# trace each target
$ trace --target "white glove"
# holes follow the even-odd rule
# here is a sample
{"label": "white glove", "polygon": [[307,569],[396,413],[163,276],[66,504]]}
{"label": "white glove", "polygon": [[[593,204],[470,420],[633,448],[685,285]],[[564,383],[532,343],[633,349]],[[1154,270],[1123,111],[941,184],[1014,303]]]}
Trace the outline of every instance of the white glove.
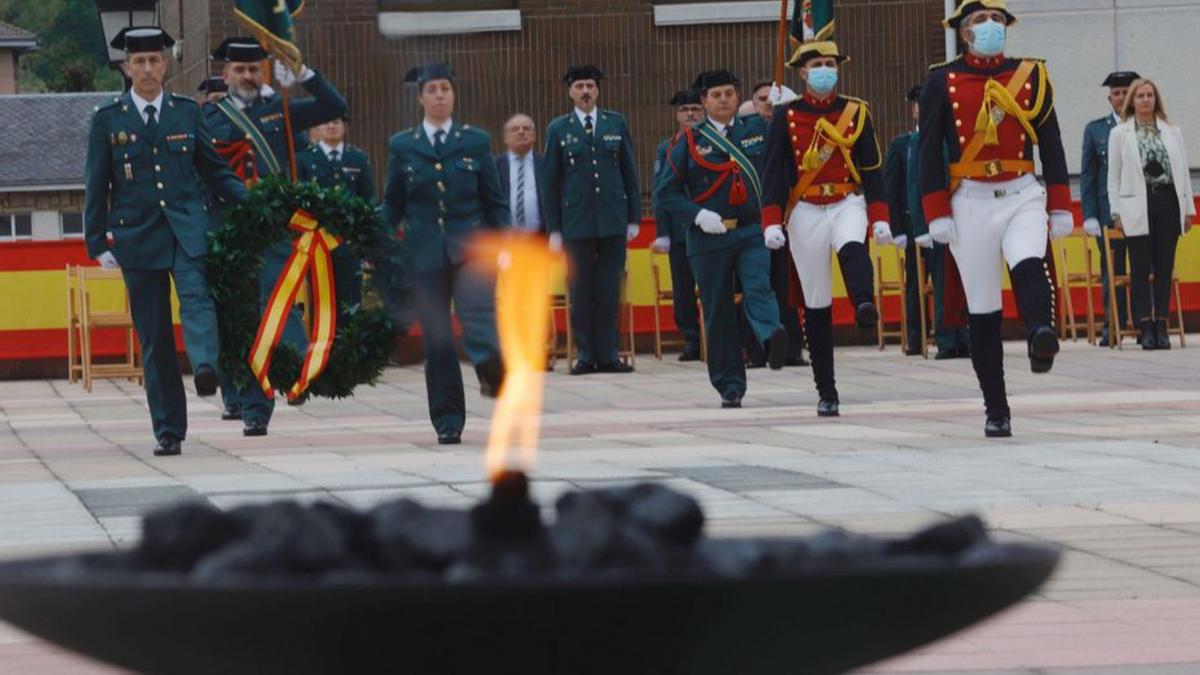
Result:
{"label": "white glove", "polygon": [[508,270],[512,264],[512,256],[510,250],[504,249],[498,253],[496,262],[498,270]]}
{"label": "white glove", "polygon": [[1074,222],[1073,215],[1067,211],[1054,211],[1049,214],[1051,237],[1056,240],[1069,235],[1074,228]]}
{"label": "white glove", "polygon": [[652,250],[658,253],[669,253],[671,246],[671,241],[669,237],[658,237],[652,242],[651,247]]}
{"label": "white glove", "polygon": [[701,209],[695,218],[695,224],[699,226],[705,233],[713,235],[721,235],[727,233],[722,217],[717,213],[707,209]]}
{"label": "white glove", "polygon": [[781,249],[786,243],[786,239],[781,225],[771,225],[764,229],[764,237],[765,243],[768,249],[775,250]]}
{"label": "white glove", "polygon": [[119,269],[120,266],[114,254],[110,251],[105,251],[95,258],[100,264],[101,268],[108,269]]}
{"label": "white glove", "polygon": [[952,217],[941,217],[935,219],[929,223],[929,235],[935,242],[949,245],[957,242],[957,237],[956,224]]}
{"label": "white glove", "polygon": [[563,238],[561,232],[551,232],[548,237],[548,246],[550,251],[557,253],[562,251],[563,247]]}
{"label": "white glove", "polygon": [[1083,225],[1083,229],[1089,236],[1098,237],[1102,235],[1099,221],[1095,218],[1089,218],[1084,220]]}
{"label": "white glove", "polygon": [[889,245],[894,243],[894,241],[889,224],[882,221],[878,221],[873,224],[873,229],[874,237],[878,244],[883,245]]}
{"label": "white glove", "polygon": [[898,248],[902,250],[907,249],[908,236],[903,234],[894,237],[894,245]]}
{"label": "white glove", "polygon": [[795,92],[785,85],[773,85],[770,90],[768,100],[775,106],[789,103],[799,98]]}
{"label": "white glove", "polygon": [[915,239],[915,243],[920,247],[928,249],[932,249],[934,246],[934,242],[930,234],[926,234],[919,236]]}
{"label": "white glove", "polygon": [[637,224],[628,224],[626,234],[627,242],[631,242],[633,240],[639,235],[640,231],[640,226]]}
{"label": "white glove", "polygon": [[296,74],[285,64],[279,61],[275,61],[273,70],[275,80],[281,89],[286,89],[291,87],[298,81],[302,83],[311,79],[316,74],[305,65],[301,65],[300,73]]}

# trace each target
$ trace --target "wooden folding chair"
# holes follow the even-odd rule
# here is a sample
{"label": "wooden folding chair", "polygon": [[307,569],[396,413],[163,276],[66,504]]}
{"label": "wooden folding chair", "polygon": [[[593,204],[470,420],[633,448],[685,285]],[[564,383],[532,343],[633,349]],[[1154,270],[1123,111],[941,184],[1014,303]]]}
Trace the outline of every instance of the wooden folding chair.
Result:
{"label": "wooden folding chair", "polygon": [[[657,360],[661,361],[663,347],[685,347],[685,341],[681,338],[677,340],[663,341],[662,336],[662,312],[664,303],[669,303],[673,308],[674,302],[672,288],[663,288],[663,266],[660,261],[667,259],[667,254],[651,251],[649,257],[650,271],[653,288],[654,312],[654,353]],[[669,278],[669,264],[665,266],[668,271],[667,278]]]}
{"label": "wooden folding chair", "polygon": [[922,249],[918,246],[916,250],[916,271],[918,279],[919,309],[919,316],[921,340],[920,348],[922,357],[928,359],[930,341],[935,338],[935,324],[933,319],[934,288],[931,280],[927,277],[925,265],[925,257],[922,253]]}
{"label": "wooden folding chair", "polygon": [[[125,378],[141,384],[144,377],[133,324],[123,277],[120,271],[100,268],[79,266],[76,270],[76,298],[80,316],[79,321],[80,369],[85,391],[92,392],[92,383],[95,378]],[[123,362],[99,364],[94,362],[93,345],[93,332],[98,329],[113,329],[125,329],[126,344],[125,357]],[[97,289],[107,285],[118,284],[124,299],[121,309],[102,311],[92,309]]]}
{"label": "wooden folding chair", "polygon": [[68,376],[69,382],[73,384],[82,377],[83,369],[81,361],[80,336],[81,313],[76,266],[68,263],[65,267],[67,311]]}
{"label": "wooden folding chair", "polygon": [[[620,317],[618,321],[618,357],[629,366],[635,367],[636,357],[636,347],[633,303],[629,299],[629,274],[628,261],[621,277],[621,284],[619,305],[620,309]],[[622,337],[626,339],[626,344],[623,349],[620,345]]]}
{"label": "wooden folding chair", "polygon": [[[1058,273],[1058,285],[1061,290],[1061,300],[1058,304],[1060,336],[1063,340],[1069,337],[1073,342],[1078,340],[1077,314],[1075,310],[1072,289],[1081,288],[1086,291],[1086,335],[1089,344],[1095,344],[1097,337],[1096,319],[1093,295],[1093,289],[1101,284],[1101,273],[1094,271],[1093,254],[1088,241],[1093,238],[1081,229],[1076,229],[1069,235],[1055,241],[1052,246],[1056,269]],[[1083,242],[1085,262],[1085,270],[1081,272],[1071,272],[1068,263],[1068,243],[1069,239],[1079,239]]]}
{"label": "wooden folding chair", "polygon": [[[899,338],[902,352],[907,350],[907,309],[905,301],[905,276],[904,257],[898,246],[886,246],[872,242],[875,269],[874,280],[874,288],[875,302],[880,314],[877,324],[877,337],[879,351],[885,350],[887,338]],[[884,319],[884,297],[899,297],[900,319],[898,329],[889,330]],[[890,249],[894,260],[898,267],[899,280],[884,280],[883,275],[885,249]]]}

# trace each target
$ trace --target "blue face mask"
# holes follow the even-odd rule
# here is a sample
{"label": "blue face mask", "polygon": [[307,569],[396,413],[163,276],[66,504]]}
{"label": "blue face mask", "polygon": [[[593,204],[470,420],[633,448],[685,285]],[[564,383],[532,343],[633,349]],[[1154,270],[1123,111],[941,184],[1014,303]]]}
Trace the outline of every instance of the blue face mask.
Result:
{"label": "blue face mask", "polygon": [[819,67],[812,67],[808,69],[807,84],[815,93],[823,95],[832,91],[838,82],[838,72],[837,68],[825,66]]}
{"label": "blue face mask", "polygon": [[995,57],[1004,51],[1006,40],[1006,26],[994,20],[989,20],[980,24],[972,25],[971,30],[975,38],[972,48],[979,54],[986,57]]}

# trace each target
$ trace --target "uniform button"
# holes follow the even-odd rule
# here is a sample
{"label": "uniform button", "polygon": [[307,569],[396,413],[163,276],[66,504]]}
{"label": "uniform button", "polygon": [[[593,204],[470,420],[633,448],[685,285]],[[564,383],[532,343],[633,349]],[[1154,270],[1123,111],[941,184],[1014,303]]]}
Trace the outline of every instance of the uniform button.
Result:
{"label": "uniform button", "polygon": [[953,73],[953,72],[949,74],[949,78],[952,79],[956,79],[956,73]]}
{"label": "uniform button", "polygon": [[599,194],[600,192],[600,188],[598,187],[595,188],[595,193]]}
{"label": "uniform button", "polygon": [[161,165],[156,165],[155,167],[155,171],[157,172],[161,172],[162,168]]}
{"label": "uniform button", "polygon": [[960,105],[958,102],[954,102],[952,105],[953,109],[957,110],[958,108],[959,110]]}
{"label": "uniform button", "polygon": [[1024,155],[1024,151],[1019,151],[1018,154],[1018,158],[1023,159]]}
{"label": "uniform button", "polygon": [[160,207],[166,208],[166,202],[162,200],[160,200]]}
{"label": "uniform button", "polygon": [[441,216],[440,218],[439,216],[438,221],[439,226],[443,226],[444,224],[444,220]]}
{"label": "uniform button", "polygon": [[439,191],[444,193],[446,190],[445,185],[442,181],[438,181],[437,183],[437,187]]}
{"label": "uniform button", "polygon": [[161,191],[164,187],[163,183],[159,182],[157,184],[157,188]]}
{"label": "uniform button", "polygon": [[1026,141],[1027,137],[1026,134],[1022,133],[1020,137],[1021,139],[1021,141]]}
{"label": "uniform button", "polygon": [[962,144],[966,142],[966,141],[965,137],[961,136],[959,136],[959,139],[958,139],[961,145]]}
{"label": "uniform button", "polygon": [[597,173],[595,173],[594,176],[595,179],[597,179],[599,178],[599,174]]}
{"label": "uniform button", "polygon": [[794,135],[791,138],[793,142],[798,142],[798,136]]}
{"label": "uniform button", "polygon": [[187,146],[182,146],[182,152],[187,152]]}
{"label": "uniform button", "polygon": [[1024,87],[1026,90],[1030,90],[1033,88],[1032,87],[1031,83],[1027,82],[1028,83],[1025,83]]}
{"label": "uniform button", "polygon": [[1030,101],[1031,100],[1027,99],[1025,100],[1024,101],[1024,106],[1028,107],[1030,105]]}
{"label": "uniform button", "polygon": [[443,166],[440,162],[435,164],[435,169],[439,171],[443,171]]}
{"label": "uniform button", "polygon": [[123,226],[125,225],[125,221],[124,219],[120,219],[119,222],[119,224]]}
{"label": "uniform button", "polygon": [[598,163],[598,161],[594,159],[593,160],[593,165],[597,165]]}
{"label": "uniform button", "polygon": [[953,94],[957,91],[955,86],[950,86],[949,89],[949,93]]}
{"label": "uniform button", "polygon": [[957,127],[961,127],[962,125],[962,120],[956,120],[955,122],[955,126]]}
{"label": "uniform button", "polygon": [[789,128],[793,128],[793,130],[796,126],[795,122],[790,122],[789,124]]}
{"label": "uniform button", "polygon": [[158,154],[158,150],[157,148],[153,148],[152,151],[153,154]]}
{"label": "uniform button", "polygon": [[798,158],[801,154],[801,151],[799,150],[795,150],[795,154]]}

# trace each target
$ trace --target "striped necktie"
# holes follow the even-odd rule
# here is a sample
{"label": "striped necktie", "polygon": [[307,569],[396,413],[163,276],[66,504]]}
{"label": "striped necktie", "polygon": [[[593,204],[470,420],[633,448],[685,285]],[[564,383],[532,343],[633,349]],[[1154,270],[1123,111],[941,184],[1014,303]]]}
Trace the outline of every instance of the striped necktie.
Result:
{"label": "striped necktie", "polygon": [[516,187],[516,199],[514,219],[514,224],[522,228],[526,225],[525,197],[525,189],[526,163],[524,157],[518,160]]}

